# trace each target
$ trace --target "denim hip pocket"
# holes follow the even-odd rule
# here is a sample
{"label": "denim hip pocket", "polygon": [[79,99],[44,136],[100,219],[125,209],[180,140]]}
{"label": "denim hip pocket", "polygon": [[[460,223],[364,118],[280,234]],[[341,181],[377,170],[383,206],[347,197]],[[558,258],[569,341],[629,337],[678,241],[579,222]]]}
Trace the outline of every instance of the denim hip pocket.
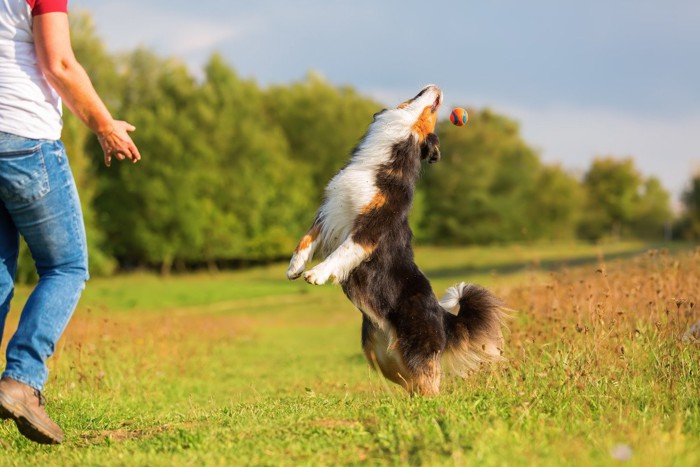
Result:
{"label": "denim hip pocket", "polygon": [[11,139],[0,139],[0,198],[7,203],[25,203],[35,201],[46,195],[50,189],[48,174],[42,150],[43,141],[23,138],[15,138]]}

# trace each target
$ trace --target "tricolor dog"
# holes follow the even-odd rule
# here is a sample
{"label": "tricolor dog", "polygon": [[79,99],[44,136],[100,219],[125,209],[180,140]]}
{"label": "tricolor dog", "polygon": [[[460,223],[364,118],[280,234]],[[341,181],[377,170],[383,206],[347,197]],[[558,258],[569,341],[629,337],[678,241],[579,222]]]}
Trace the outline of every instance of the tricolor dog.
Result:
{"label": "tricolor dog", "polygon": [[[353,151],[350,160],[328,184],[322,204],[311,227],[300,241],[291,259],[287,275],[290,280],[302,276],[311,284],[321,285],[330,280],[339,283],[347,296],[363,314],[362,345],[368,361],[386,377],[412,393],[430,395],[439,393],[442,366],[464,377],[481,363],[501,360],[503,310],[500,301],[487,290],[474,284],[462,284],[449,288],[440,302],[435,295],[428,280],[415,263],[408,217],[422,161],[436,162],[440,159],[439,140],[434,132],[438,111],[443,99],[441,90],[436,85],[428,85],[413,98],[392,109],[386,109],[375,114],[367,132]],[[311,269],[306,269],[315,254],[322,261]]]}

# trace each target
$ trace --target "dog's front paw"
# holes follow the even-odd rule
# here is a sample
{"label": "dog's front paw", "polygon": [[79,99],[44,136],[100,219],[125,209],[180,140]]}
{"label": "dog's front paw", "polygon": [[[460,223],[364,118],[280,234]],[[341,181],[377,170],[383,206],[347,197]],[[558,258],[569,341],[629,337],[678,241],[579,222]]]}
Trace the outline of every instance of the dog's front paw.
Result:
{"label": "dog's front paw", "polygon": [[290,267],[287,272],[286,274],[288,279],[290,280],[294,280],[300,277],[303,271],[303,268],[298,270],[296,270],[291,267]]}
{"label": "dog's front paw", "polygon": [[423,160],[427,159],[430,164],[440,161],[441,156],[439,148],[439,140],[438,136],[434,133],[427,134],[427,136],[421,148],[421,159]]}
{"label": "dog's front paw", "polygon": [[308,271],[303,274],[305,279],[309,284],[316,285],[321,285],[325,284],[328,280],[330,278],[331,274],[323,268],[317,266]]}
{"label": "dog's front paw", "polygon": [[287,271],[287,276],[289,280],[294,280],[301,276],[305,268],[305,263],[303,259],[296,255],[295,255],[290,262],[289,267]]}

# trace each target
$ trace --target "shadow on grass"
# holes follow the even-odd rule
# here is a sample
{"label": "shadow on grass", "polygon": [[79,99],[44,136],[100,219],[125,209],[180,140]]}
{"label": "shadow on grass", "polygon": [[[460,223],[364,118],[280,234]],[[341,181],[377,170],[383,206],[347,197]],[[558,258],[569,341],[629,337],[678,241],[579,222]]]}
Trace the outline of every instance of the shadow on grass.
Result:
{"label": "shadow on grass", "polygon": [[[428,269],[424,272],[430,279],[440,279],[463,275],[470,275],[491,274],[506,275],[526,271],[555,271],[570,267],[575,267],[595,264],[599,264],[601,256],[596,254],[590,255],[542,260],[535,260],[519,261],[497,265],[475,267],[466,265],[457,267]],[[641,248],[627,251],[602,254],[602,259],[606,262],[621,259],[629,259],[644,254],[653,249],[665,249],[671,252],[689,251],[693,249],[695,245],[684,243],[680,244],[651,244]]]}

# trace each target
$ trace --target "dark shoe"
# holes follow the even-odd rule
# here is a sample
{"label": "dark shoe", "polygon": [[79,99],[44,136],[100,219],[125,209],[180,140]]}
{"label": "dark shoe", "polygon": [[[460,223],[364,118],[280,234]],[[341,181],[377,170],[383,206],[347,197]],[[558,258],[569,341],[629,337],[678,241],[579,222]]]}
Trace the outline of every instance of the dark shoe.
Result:
{"label": "dark shoe", "polygon": [[27,385],[12,379],[3,377],[0,381],[0,419],[10,418],[14,420],[20,433],[32,441],[43,444],[58,444],[63,441],[64,435],[60,427],[50,419],[44,408],[44,401],[39,391]]}

